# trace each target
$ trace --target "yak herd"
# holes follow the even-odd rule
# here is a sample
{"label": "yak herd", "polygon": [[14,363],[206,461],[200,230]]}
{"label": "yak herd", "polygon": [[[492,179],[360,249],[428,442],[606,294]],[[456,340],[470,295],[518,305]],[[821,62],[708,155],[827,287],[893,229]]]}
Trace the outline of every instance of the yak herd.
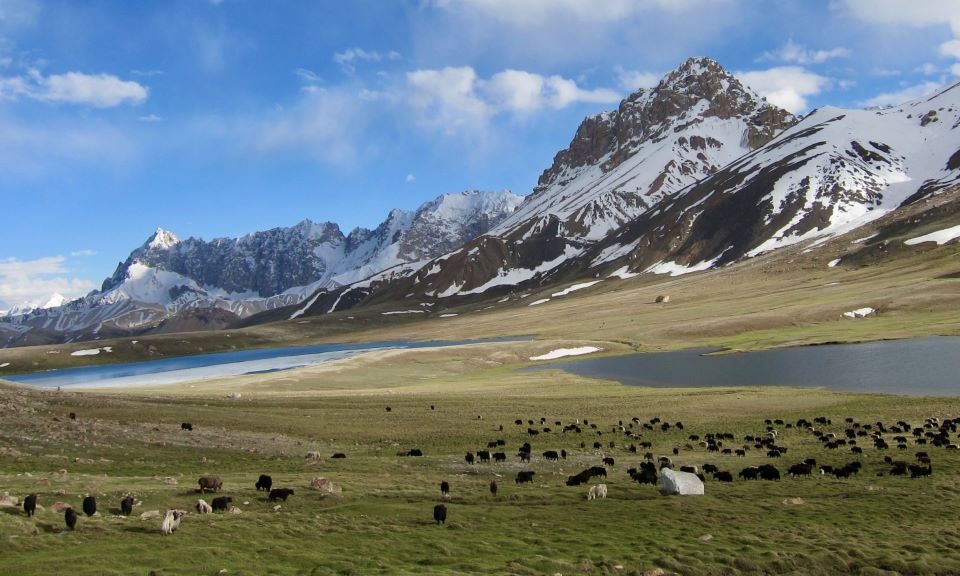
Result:
{"label": "yak herd", "polygon": [[[725,430],[689,435],[678,443],[674,434],[669,452],[688,461],[698,455],[703,458],[711,455],[732,467],[733,459],[759,453],[763,458],[780,461],[787,458],[788,449],[783,440],[786,435],[808,434],[829,451],[844,452],[843,463],[824,464],[811,457],[799,459],[781,469],[771,463],[742,467],[735,475],[740,481],[779,481],[784,477],[831,476],[841,481],[859,474],[863,468],[864,448],[887,453],[875,471],[877,476],[906,476],[920,478],[931,476],[934,470],[929,453],[932,449],[959,450],[960,445],[950,440],[956,438],[960,418],[927,418],[917,427],[901,419],[888,426],[881,422],[863,423],[849,417],[838,427],[824,415],[809,421],[803,418],[794,422],[766,419],[762,431],[738,436]],[[608,468],[616,465],[612,451],[619,448],[627,459],[631,453],[642,461],[627,470],[630,480],[641,484],[657,485],[661,469],[675,467],[670,455],[655,456],[651,450],[659,432],[685,429],[682,422],[668,423],[657,417],[644,421],[636,416],[625,423],[621,421],[609,427],[609,435],[625,439],[622,446],[615,440],[593,442],[593,457],[600,457],[600,464],[590,466],[566,478],[565,486],[580,486],[598,478],[608,478]],[[598,425],[585,419],[566,424],[556,420],[557,433],[547,425],[546,418],[541,418],[537,428],[534,420],[515,420],[517,426],[529,426],[521,433],[531,437],[550,434],[588,434],[599,438],[605,434]],[[496,439],[487,443],[486,449],[467,452],[463,460],[470,466],[507,462],[506,439]],[[735,482],[734,471],[721,469],[717,463],[703,463],[699,466],[681,465],[677,470],[696,474],[703,482],[709,477],[720,483]],[[267,492],[269,501],[286,500],[295,492],[292,488],[274,488],[271,476],[262,473],[255,484],[256,490]],[[217,496],[208,504],[202,497],[193,505],[197,514],[231,511],[232,496]],[[161,534],[171,534],[177,530],[186,511],[170,509],[162,517]],[[224,483],[217,475],[203,475],[198,480],[198,493],[221,492]],[[568,460],[567,449],[542,451],[543,462],[552,463]],[[531,463],[533,448],[528,440],[518,447],[516,455],[520,463]],[[608,491],[606,484],[596,484],[588,488],[587,500],[605,499]],[[35,515],[38,504],[38,495],[30,494],[23,499],[23,509],[29,518]],[[519,470],[514,479],[516,485],[533,484],[536,470]],[[72,531],[77,527],[79,515],[68,505],[63,511],[65,525]],[[439,525],[446,524],[448,509],[444,503],[433,507],[433,519]],[[86,517],[98,513],[94,496],[85,496],[81,508]],[[136,501],[126,494],[120,502],[121,515],[130,516]],[[903,459],[891,456],[894,445],[901,452],[914,448],[914,456]],[[444,479],[440,484],[441,499],[449,499],[452,485]],[[423,456],[422,450],[416,448],[397,454],[401,456]],[[494,480],[488,485],[491,496],[498,496],[499,484]],[[192,431],[193,424],[183,422],[181,430]],[[346,454],[337,452],[332,458],[345,458]],[[587,442],[580,441],[580,449],[587,449]],[[662,435],[657,444],[668,444]]]}

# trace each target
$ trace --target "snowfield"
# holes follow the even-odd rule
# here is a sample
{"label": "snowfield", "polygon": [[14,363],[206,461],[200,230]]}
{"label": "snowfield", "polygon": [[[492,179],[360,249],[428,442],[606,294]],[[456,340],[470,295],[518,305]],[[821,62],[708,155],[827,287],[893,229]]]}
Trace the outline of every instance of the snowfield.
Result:
{"label": "snowfield", "polygon": [[573,292],[584,289],[588,288],[600,282],[600,280],[595,280],[597,281],[592,281],[573,285],[559,292],[554,293],[550,296],[555,297],[565,296]]}
{"label": "snowfield", "polygon": [[567,348],[556,349],[545,354],[537,356],[531,356],[528,360],[535,361],[551,360],[571,356],[578,356],[597,352],[602,350],[601,348],[589,346],[583,346],[585,347]]}
{"label": "snowfield", "polygon": [[960,225],[941,230],[922,236],[906,240],[904,243],[908,245],[914,245],[926,242],[935,242],[939,245],[942,245],[956,238],[960,237]]}

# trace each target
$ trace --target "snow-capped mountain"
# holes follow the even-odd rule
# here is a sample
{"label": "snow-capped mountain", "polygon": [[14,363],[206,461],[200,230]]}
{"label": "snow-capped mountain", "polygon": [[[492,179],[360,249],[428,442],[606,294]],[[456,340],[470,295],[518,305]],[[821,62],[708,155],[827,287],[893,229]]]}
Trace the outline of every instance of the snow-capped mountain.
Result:
{"label": "snow-capped mountain", "polygon": [[[335,308],[415,297],[429,300],[490,295],[577,277],[644,272],[677,274],[710,268],[781,247],[850,231],[910,203],[960,183],[960,85],[951,86],[934,95],[887,110],[845,110],[827,106],[800,120],[770,105],[708,58],[693,58],[668,75],[654,89],[635,92],[614,111],[584,120],[570,145],[543,174],[536,189],[510,217],[486,234],[402,277],[370,282],[356,288]],[[320,303],[325,306],[339,295],[332,294]],[[303,313],[326,313],[319,306]]]}
{"label": "snow-capped mountain", "polygon": [[4,311],[0,311],[0,317],[7,316],[12,316],[28,314],[34,310],[42,310],[59,307],[70,301],[66,297],[58,293],[54,293],[44,301],[36,302],[25,302],[13,306],[8,310]]}
{"label": "snow-capped mountain", "polygon": [[238,238],[219,238],[208,242],[197,238],[179,239],[175,234],[160,228],[117,267],[115,273],[103,283],[101,290],[68,304],[43,310],[36,307],[7,317],[5,321],[67,338],[84,338],[116,333],[142,332],[164,324],[168,330],[182,323],[194,327],[200,311],[220,310],[220,315],[204,314],[205,327],[218,327],[259,312],[296,304],[319,288],[333,288],[361,280],[384,270],[425,261],[449,251],[498,224],[520,205],[522,198],[508,191],[492,192],[470,191],[443,195],[413,211],[392,210],[385,221],[373,230],[357,228],[345,236],[334,222],[316,223],[306,220],[294,226],[257,232]]}

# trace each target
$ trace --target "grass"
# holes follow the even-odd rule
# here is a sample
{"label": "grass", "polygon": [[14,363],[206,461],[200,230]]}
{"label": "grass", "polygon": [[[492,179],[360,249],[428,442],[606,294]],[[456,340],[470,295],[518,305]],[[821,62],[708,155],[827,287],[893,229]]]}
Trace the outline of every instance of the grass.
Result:
{"label": "grass", "polygon": [[[960,399],[899,398],[779,388],[672,390],[626,387],[551,371],[521,374],[494,364],[478,369],[484,359],[505,354],[499,347],[536,344],[487,345],[444,351],[385,352],[361,366],[340,368],[347,382],[363,371],[376,381],[382,373],[435,375],[407,386],[356,388],[330,382],[329,374],[308,373],[291,389],[248,382],[239,401],[209,389],[174,386],[161,395],[144,391],[108,393],[47,392],[4,387],[0,393],[5,418],[0,426],[0,484],[13,495],[36,492],[45,507],[59,500],[78,507],[83,494],[97,495],[101,510],[115,508],[127,491],[143,502],[128,519],[111,512],[81,520],[78,531],[63,533],[62,517],[46,509],[31,521],[18,510],[0,508],[0,529],[6,549],[0,559],[0,573],[45,574],[64,566],[79,574],[289,574],[643,574],[655,569],[685,574],[780,573],[948,573],[960,570],[954,518],[960,511],[960,453],[931,449],[936,472],[932,478],[913,480],[883,476],[882,453],[866,448],[863,474],[847,481],[824,478],[721,484],[709,481],[703,498],[661,497],[653,487],[632,483],[624,470],[641,460],[610,427],[635,416],[685,422],[685,431],[642,431],[659,455],[681,446],[676,464],[714,462],[731,471],[768,460],[754,451],[744,459],[684,448],[687,435],[723,430],[741,435],[763,431],[763,418],[831,417],[838,432],[846,415],[868,423],[960,414]],[[143,510],[191,509],[197,476],[219,473],[242,513],[186,517],[176,535],[160,536],[158,519],[138,520]],[[606,480],[611,492],[606,501],[586,502],[585,487],[565,487],[565,477],[598,462],[602,451],[618,459]],[[843,463],[856,457],[824,451],[810,434],[784,429],[781,443],[791,448],[786,463],[812,456],[825,463]],[[580,434],[552,432],[531,439],[515,418],[589,422],[599,425]],[[508,463],[467,465],[462,455],[500,437],[507,441]],[[297,492],[279,511],[252,487],[259,473],[271,473],[276,486],[292,486]],[[443,478],[453,485],[447,526],[437,527],[430,518]],[[307,488],[312,477],[323,475],[343,488],[340,496],[324,496]],[[534,445],[534,462],[521,465],[513,453],[526,440]],[[521,468],[537,471],[534,486],[516,486],[512,479]],[[548,463],[537,456],[546,449],[568,450],[567,462]],[[403,458],[396,452],[421,447],[424,458]],[[309,449],[324,454],[322,463],[302,458]],[[501,484],[496,499],[487,490],[492,478]],[[803,497],[803,506],[783,505],[783,499]],[[181,420],[194,423],[193,433],[179,430]],[[328,458],[341,450],[347,459]],[[914,450],[893,455],[909,459]]]}

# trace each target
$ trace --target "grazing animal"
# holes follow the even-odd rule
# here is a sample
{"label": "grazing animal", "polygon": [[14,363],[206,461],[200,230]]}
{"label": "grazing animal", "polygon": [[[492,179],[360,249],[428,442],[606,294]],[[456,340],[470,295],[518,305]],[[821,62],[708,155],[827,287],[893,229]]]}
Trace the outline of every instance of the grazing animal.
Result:
{"label": "grazing animal", "polygon": [[183,422],[182,424],[181,422],[181,430],[190,431],[194,430],[193,429],[192,423],[187,422]]}
{"label": "grazing animal", "polygon": [[74,530],[76,526],[78,518],[77,514],[72,507],[65,509],[64,516],[65,522],[67,526],[70,530]]}
{"label": "grazing animal", "polygon": [[69,418],[72,420],[76,420],[77,416],[75,412],[70,412],[69,414]]}
{"label": "grazing animal", "polygon": [[129,516],[132,512],[134,504],[134,498],[128,495],[124,497],[121,501],[120,505],[121,511],[124,516]]}
{"label": "grazing animal", "polygon": [[603,464],[609,466],[613,467],[615,464],[615,459],[611,457],[604,457],[602,460]]}
{"label": "grazing animal", "polygon": [[215,498],[211,501],[212,505],[212,512],[223,511],[227,511],[229,507],[232,502],[232,497],[228,496],[224,496]]}
{"label": "grazing animal", "polygon": [[435,521],[438,525],[445,523],[447,516],[447,510],[446,506],[442,504],[439,504],[434,507],[433,512],[433,517]]}
{"label": "grazing animal", "polygon": [[331,458],[336,459],[342,459],[346,458],[346,454],[345,453],[337,452],[339,453],[334,453]]}
{"label": "grazing animal", "polygon": [[440,484],[440,488],[441,494],[445,497],[449,495],[450,490],[450,486],[448,482],[443,480]]}
{"label": "grazing animal", "polygon": [[31,494],[24,498],[23,504],[23,508],[28,517],[34,516],[36,510],[37,502],[37,494]]}
{"label": "grazing animal", "polygon": [[[681,466],[680,469],[681,472],[685,472],[689,473],[696,474],[699,472],[697,467],[695,466]],[[706,472],[706,470],[703,471]]]}
{"label": "grazing animal", "polygon": [[771,465],[764,465],[759,467],[759,475],[760,479],[773,481],[774,480],[780,480],[781,476],[779,470],[775,467]]}
{"label": "grazing animal", "polygon": [[715,465],[707,463],[702,466],[703,472],[708,474],[712,474],[718,472],[719,468]]}
{"label": "grazing animal", "polygon": [[262,490],[266,491],[270,491],[272,487],[272,480],[271,476],[265,474],[261,474],[255,486],[258,491]]}
{"label": "grazing animal", "polygon": [[492,454],[492,456],[495,462],[505,462],[506,458],[506,454],[503,452],[497,452]]}
{"label": "grazing animal", "polygon": [[587,500],[601,499],[605,499],[607,495],[607,488],[606,484],[598,484],[591,487],[588,492]]}
{"label": "grazing animal", "polygon": [[491,493],[494,497],[497,495],[498,489],[498,485],[496,481],[492,480],[489,487]]}
{"label": "grazing animal", "polygon": [[475,461],[475,457],[472,452],[468,452],[465,456],[465,461],[469,464],[473,465]]}
{"label": "grazing animal", "polygon": [[407,454],[408,456],[413,457],[422,457],[423,453],[421,449],[417,448],[412,448],[414,449],[409,450]]}
{"label": "grazing animal", "polygon": [[198,514],[205,514],[212,513],[213,511],[212,507],[203,499],[198,499],[195,505],[195,508]]}
{"label": "grazing animal", "polygon": [[581,472],[575,475],[569,477],[566,481],[566,486],[577,486],[583,484],[587,482],[591,479],[592,475],[589,469]]}
{"label": "grazing animal", "polygon": [[733,478],[732,474],[728,471],[718,471],[713,474],[714,479],[721,482],[732,482]]}
{"label": "grazing animal", "polygon": [[198,479],[198,482],[200,489],[201,494],[207,490],[216,492],[222,488],[222,480],[217,476],[209,475],[207,476],[203,476]]}
{"label": "grazing animal", "polygon": [[788,469],[787,474],[793,477],[804,476],[810,476],[812,468],[811,464],[805,463],[800,463],[792,466]]}
{"label": "grazing animal", "polygon": [[478,458],[481,463],[489,462],[491,455],[489,451],[485,450],[479,450],[476,454]]}
{"label": "grazing animal", "polygon": [[161,534],[169,535],[176,531],[179,527],[181,519],[185,513],[185,512],[178,510],[167,510],[161,524]]}
{"label": "grazing animal", "polygon": [[88,516],[92,516],[96,513],[97,509],[96,500],[94,496],[88,496],[83,499],[82,506],[83,512]]}
{"label": "grazing animal", "polygon": [[270,492],[268,497],[270,501],[276,501],[277,499],[281,499],[285,502],[289,496],[294,494],[294,490],[289,488],[279,488],[277,489],[272,489]]}
{"label": "grazing animal", "polygon": [[557,451],[549,450],[542,453],[543,457],[548,460],[552,461],[556,461],[559,459],[559,455]]}
{"label": "grazing animal", "polygon": [[759,468],[755,466],[751,466],[741,470],[741,472],[737,475],[741,478],[745,480],[754,480],[758,479],[759,475]]}
{"label": "grazing animal", "polygon": [[516,484],[529,483],[533,483],[533,477],[536,471],[518,471],[515,481]]}

